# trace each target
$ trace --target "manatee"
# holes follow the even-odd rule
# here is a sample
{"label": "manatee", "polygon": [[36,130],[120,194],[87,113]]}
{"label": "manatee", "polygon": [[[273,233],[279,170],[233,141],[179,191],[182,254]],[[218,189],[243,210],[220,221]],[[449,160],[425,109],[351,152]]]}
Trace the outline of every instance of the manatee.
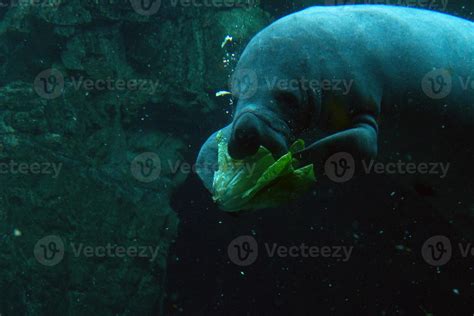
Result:
{"label": "manatee", "polygon": [[[412,8],[378,5],[353,5],[347,6],[312,7],[282,18],[262,30],[251,40],[239,59],[232,80],[232,92],[237,101],[232,122],[221,129],[229,139],[228,150],[233,158],[242,159],[255,153],[259,146],[265,146],[277,157],[287,152],[289,144],[299,137],[305,139],[308,147],[297,155],[303,163],[314,163],[318,175],[324,172],[325,161],[338,153],[347,153],[353,157],[357,171],[366,172],[372,160],[385,164],[391,163],[442,164],[450,166],[444,177],[421,168],[412,173],[395,169],[394,175],[413,188],[429,188],[422,191],[432,198],[449,195],[451,199],[438,199],[439,207],[451,210],[461,205],[466,209],[466,197],[473,197],[474,154],[472,138],[474,134],[474,22],[439,12]],[[202,147],[197,159],[197,171],[205,186],[211,191],[217,155],[213,133]]]}

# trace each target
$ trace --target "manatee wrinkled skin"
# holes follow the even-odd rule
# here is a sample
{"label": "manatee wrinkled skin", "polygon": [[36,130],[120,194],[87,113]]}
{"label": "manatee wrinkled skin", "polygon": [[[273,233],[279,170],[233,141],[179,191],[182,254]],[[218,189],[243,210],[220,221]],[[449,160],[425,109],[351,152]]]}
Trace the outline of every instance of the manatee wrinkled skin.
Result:
{"label": "manatee wrinkled skin", "polygon": [[[224,130],[229,139],[229,153],[235,158],[241,159],[254,153],[260,145],[267,146],[277,158],[288,150],[288,146],[295,138],[304,138],[309,146],[298,156],[304,163],[314,163],[318,175],[327,158],[338,152],[349,152],[358,163],[375,158],[383,163],[399,161],[451,163],[446,178],[428,174],[403,175],[402,182],[427,181],[434,191],[451,194],[453,199],[444,206],[449,207],[451,202],[473,193],[474,157],[472,137],[474,133],[474,23],[439,12],[410,8],[376,5],[356,5],[352,6],[314,7],[290,15],[278,20],[257,34],[247,46],[237,65],[234,76],[245,74],[246,80],[237,77],[238,86],[231,91],[238,99],[233,121]],[[212,188],[212,175],[217,163],[217,147],[213,135],[204,144],[198,156],[198,173],[208,190]]]}

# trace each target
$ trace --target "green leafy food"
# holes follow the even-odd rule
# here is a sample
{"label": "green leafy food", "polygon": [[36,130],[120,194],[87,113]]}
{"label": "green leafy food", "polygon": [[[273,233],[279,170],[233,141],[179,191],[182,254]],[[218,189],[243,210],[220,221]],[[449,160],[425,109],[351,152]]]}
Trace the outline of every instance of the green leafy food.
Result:
{"label": "green leafy food", "polygon": [[294,152],[304,149],[304,142],[300,140],[296,141],[290,148],[289,152],[275,161],[270,151],[261,146],[256,154],[244,160],[235,160],[230,157],[227,150],[228,141],[220,131],[216,137],[218,148],[218,170],[214,173],[213,186],[213,198],[224,211],[233,212],[244,210],[253,210],[279,206],[297,198],[309,190],[312,184],[316,181],[312,164],[297,169],[298,162],[293,156]]}

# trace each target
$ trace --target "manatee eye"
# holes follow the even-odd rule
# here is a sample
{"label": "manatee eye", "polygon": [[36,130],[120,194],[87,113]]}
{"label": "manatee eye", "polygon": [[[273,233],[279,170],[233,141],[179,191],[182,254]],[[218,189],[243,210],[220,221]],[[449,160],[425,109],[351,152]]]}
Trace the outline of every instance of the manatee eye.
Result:
{"label": "manatee eye", "polygon": [[292,110],[296,110],[298,107],[299,102],[297,96],[292,93],[293,92],[285,91],[280,91],[276,93],[275,98],[280,105],[285,109]]}
{"label": "manatee eye", "polygon": [[298,97],[293,93],[289,91],[279,91],[275,93],[275,99],[278,105],[278,109],[286,116],[287,120],[294,120],[296,115],[298,115],[300,110]]}
{"label": "manatee eye", "polygon": [[302,113],[301,114],[300,102],[298,96],[292,92],[288,91],[277,91],[274,96],[277,103],[279,107],[280,112],[284,121],[288,124],[288,127],[293,130],[297,127],[299,119]]}

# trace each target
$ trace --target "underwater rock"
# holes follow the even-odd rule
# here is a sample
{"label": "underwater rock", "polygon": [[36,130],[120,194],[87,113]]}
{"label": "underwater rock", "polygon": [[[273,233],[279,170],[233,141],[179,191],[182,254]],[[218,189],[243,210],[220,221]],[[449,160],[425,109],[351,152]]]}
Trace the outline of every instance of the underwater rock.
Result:
{"label": "underwater rock", "polygon": [[56,26],[54,29],[54,33],[62,37],[70,37],[75,34],[75,28],[72,26]]}
{"label": "underwater rock", "polygon": [[81,33],[71,38],[66,45],[66,49],[62,51],[61,58],[64,65],[67,69],[74,70],[83,70],[90,78],[97,79],[106,79],[109,77],[121,77],[126,76],[132,72],[126,61],[123,43],[120,33],[115,29],[104,29]]}
{"label": "underwater rock", "polygon": [[12,32],[28,34],[31,30],[31,17],[33,8],[29,6],[13,6],[7,11],[0,21],[0,35],[5,33]]}
{"label": "underwater rock", "polygon": [[[257,7],[247,9],[237,8],[236,9],[220,11],[215,13],[208,13],[206,20],[207,25],[204,35],[204,51],[210,53],[205,55],[206,66],[207,70],[206,85],[206,90],[228,89],[228,79],[234,66],[235,66],[238,57],[252,37],[271,22],[272,18],[269,14]],[[232,37],[232,42],[224,47],[221,47],[222,42],[227,36]]]}
{"label": "underwater rock", "polygon": [[[154,308],[159,308],[164,294],[164,284],[168,249],[177,232],[178,218],[169,205],[170,190],[178,184],[164,172],[152,183],[143,183],[136,179],[130,169],[130,161],[143,151],[157,151],[164,161],[177,161],[183,159],[178,151],[184,147],[177,138],[167,138],[161,151],[158,141],[164,136],[134,135],[127,140],[124,132],[113,124],[95,137],[97,143],[84,142],[85,134],[74,134],[65,139],[61,134],[51,133],[25,128],[28,122],[33,126],[31,119],[45,114],[36,108],[29,111],[14,104],[14,96],[27,96],[30,90],[20,91],[21,84],[17,83],[5,89],[0,90],[9,102],[7,114],[13,116],[12,128],[5,123],[3,129],[11,133],[0,135],[0,155],[2,164],[0,204],[4,218],[0,224],[4,249],[0,255],[1,271],[8,271],[1,285],[1,293],[7,293],[0,301],[1,310],[14,314],[71,313],[82,313],[100,310],[103,314],[134,312],[151,315]],[[58,236],[63,242],[64,254],[60,261],[52,266],[32,254],[38,242],[49,236]],[[148,257],[130,256],[88,256],[86,252],[79,252],[77,247],[105,247],[110,244],[127,248],[149,247]],[[75,155],[71,145],[76,150],[81,147],[89,154]],[[94,147],[106,149],[104,156],[94,154]],[[21,236],[15,236],[13,227],[22,231]],[[28,304],[22,304],[24,296],[28,296]],[[24,172],[19,172],[18,165],[25,166]],[[18,125],[17,117],[24,118],[22,124]],[[117,132],[123,133],[124,137],[117,137]],[[67,111],[60,114],[67,116]],[[82,140],[84,145],[77,144]]]}
{"label": "underwater rock", "polygon": [[90,23],[92,19],[91,13],[81,5],[81,1],[77,0],[71,0],[63,3],[62,1],[57,5],[45,5],[37,7],[38,11],[38,17],[42,18],[46,22],[57,25],[69,26]]}
{"label": "underwater rock", "polygon": [[239,9],[241,8],[225,11],[217,12],[211,20],[211,24],[216,33],[214,38],[223,38],[227,35],[231,35],[233,39],[245,45],[252,37],[264,27],[268,25],[273,19],[268,13],[256,7],[249,9]]}
{"label": "underwater rock", "polygon": [[[164,5],[159,15],[148,17],[137,14],[128,3],[107,3],[72,0],[52,6],[25,5],[8,8],[0,22],[0,162],[7,171],[0,174],[0,237],[3,246],[0,255],[0,267],[3,272],[0,284],[0,311],[10,314],[71,314],[100,313],[106,315],[129,314],[159,314],[165,293],[166,262],[170,246],[177,234],[178,217],[170,206],[170,197],[191,171],[184,158],[190,156],[189,147],[182,139],[161,131],[162,127],[155,124],[152,129],[142,129],[143,109],[155,107],[160,117],[172,117],[185,125],[205,113],[216,110],[214,91],[224,87],[229,70],[223,67],[223,60],[228,52],[220,47],[223,38],[231,32],[239,47],[270,19],[260,9],[211,10],[184,10]],[[78,247],[105,247],[109,244],[125,247],[155,247],[155,257],[86,256]],[[64,76],[64,89],[56,98],[46,99],[37,94],[33,84],[39,73],[52,67]],[[157,84],[152,94],[147,90],[83,89],[78,80],[147,80]],[[63,243],[64,253],[56,264],[36,258],[34,250],[43,239],[58,236]],[[147,160],[135,162],[139,156],[155,153],[160,158],[159,175],[152,181],[147,181],[132,168],[135,164],[144,167]],[[246,26],[237,30],[233,19]],[[177,108],[182,115],[176,119]]]}
{"label": "underwater rock", "polygon": [[0,88],[0,98],[2,101],[2,109],[5,110],[24,111],[33,109],[41,105],[41,101],[35,93],[31,84],[26,83],[21,81],[14,81],[5,86]]}
{"label": "underwater rock", "polygon": [[133,36],[129,36],[129,41],[126,45],[128,49],[127,55],[146,73],[164,83],[167,87],[165,93],[168,100],[177,106],[197,111],[203,108],[215,106],[206,93],[204,88],[206,79],[205,55],[201,30],[194,32],[198,27],[194,25],[196,21],[180,19],[175,21],[163,21],[159,24],[149,24],[141,27],[143,31],[137,32],[138,27],[130,28],[134,30]]}
{"label": "underwater rock", "polygon": [[171,20],[162,20],[158,23],[153,23],[136,25],[132,24],[126,27],[124,33],[129,34],[125,45],[128,49],[127,54],[139,68],[153,76],[157,76],[167,87],[165,94],[167,99],[173,104],[188,111],[199,111],[205,113],[216,110],[216,103],[214,99],[215,91],[227,87],[227,79],[231,71],[231,67],[225,68],[225,60],[231,58],[231,53],[221,47],[222,40],[229,34],[235,37],[235,45],[233,49],[236,54],[245,46],[247,40],[259,30],[270,22],[270,16],[258,8],[238,9],[215,11],[206,11],[202,13],[195,11],[187,12],[188,18],[182,18]]}
{"label": "underwater rock", "polygon": [[[139,182],[131,171],[131,161],[143,152],[157,152],[166,164],[182,160],[181,150],[186,149],[179,139],[158,134],[133,134],[123,129],[121,118],[133,119],[133,101],[138,106],[146,100],[136,94],[128,101],[124,93],[124,104],[117,102],[117,93],[107,91],[90,95],[67,84],[63,95],[53,100],[42,99],[36,94],[31,82],[15,81],[0,88],[2,107],[0,114],[0,159],[2,163],[0,205],[3,217],[0,227],[4,249],[0,255],[0,265],[4,273],[0,289],[5,294],[0,301],[0,309],[12,314],[73,313],[85,313],[99,310],[106,315],[131,311],[141,314],[151,314],[160,308],[163,297],[168,249],[177,232],[178,218],[169,205],[169,197],[173,189],[185,179],[164,168],[160,176],[151,183]],[[110,243],[126,247],[153,247],[155,256],[150,262],[151,257],[89,257],[72,246],[80,244],[92,247],[103,247]],[[59,236],[64,243],[65,255],[56,265],[49,266],[34,256],[35,244],[47,236]],[[24,167],[23,173],[18,170],[20,165]],[[22,232],[21,236],[14,234],[18,230]],[[26,305],[22,298],[28,296]],[[62,70],[66,78],[68,72]]]}

